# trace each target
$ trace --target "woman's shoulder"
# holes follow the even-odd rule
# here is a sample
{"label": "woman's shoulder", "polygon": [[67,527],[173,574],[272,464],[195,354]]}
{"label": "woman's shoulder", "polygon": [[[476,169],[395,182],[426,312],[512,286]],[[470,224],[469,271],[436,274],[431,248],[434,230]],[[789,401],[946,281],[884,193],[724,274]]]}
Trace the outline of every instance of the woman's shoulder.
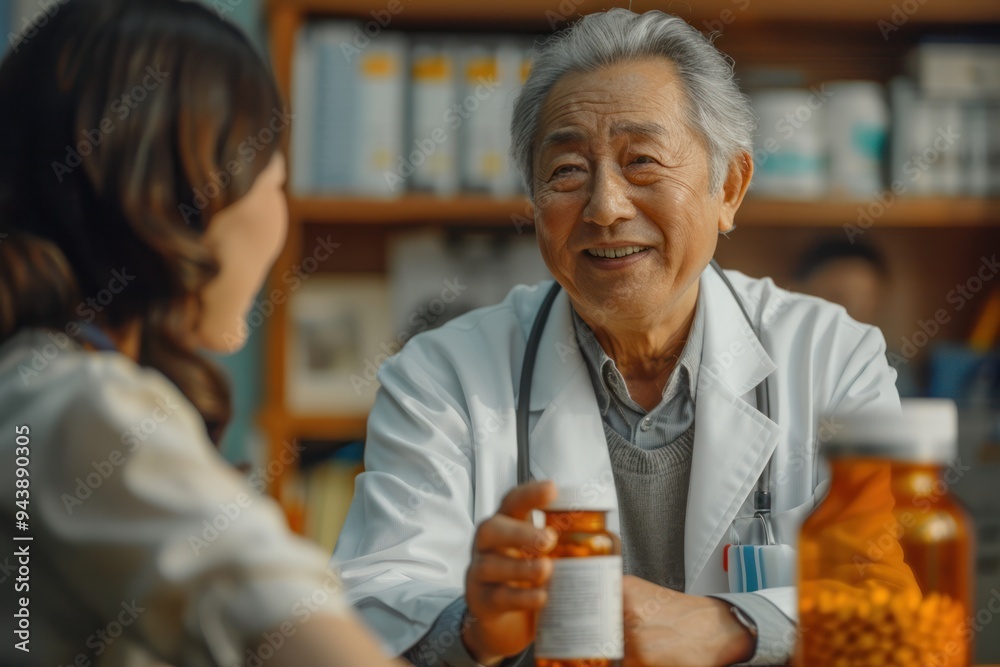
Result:
{"label": "woman's shoulder", "polygon": [[10,414],[16,418],[18,414],[44,416],[47,423],[54,425],[69,413],[77,415],[84,414],[108,421],[130,424],[140,421],[157,406],[182,419],[198,417],[194,408],[173,383],[157,370],[143,367],[125,355],[115,352],[86,350],[62,332],[38,329],[27,329],[8,339],[0,348],[0,404],[11,407]]}

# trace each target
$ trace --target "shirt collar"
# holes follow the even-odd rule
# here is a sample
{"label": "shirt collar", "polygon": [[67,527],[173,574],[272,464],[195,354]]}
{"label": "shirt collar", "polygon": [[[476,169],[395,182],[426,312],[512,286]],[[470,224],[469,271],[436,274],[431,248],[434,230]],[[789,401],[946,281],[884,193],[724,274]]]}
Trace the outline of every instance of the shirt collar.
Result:
{"label": "shirt collar", "polygon": [[[612,392],[622,399],[628,396],[624,380],[613,359],[608,356],[600,344],[592,330],[576,312],[571,308],[574,329],[577,341],[590,373],[601,414],[605,415],[610,407]],[[702,359],[705,325],[704,299],[699,291],[695,313],[684,349],[664,388],[664,394],[683,376],[687,381],[686,388],[692,401],[696,395],[697,383]],[[609,383],[609,377],[614,378],[613,383]]]}

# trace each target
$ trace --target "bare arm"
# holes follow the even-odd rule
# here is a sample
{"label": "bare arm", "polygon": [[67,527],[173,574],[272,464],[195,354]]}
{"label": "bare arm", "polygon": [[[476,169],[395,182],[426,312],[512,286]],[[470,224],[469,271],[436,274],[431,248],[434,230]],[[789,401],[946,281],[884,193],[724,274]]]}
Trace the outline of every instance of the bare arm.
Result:
{"label": "bare arm", "polygon": [[274,653],[272,658],[263,662],[271,667],[402,667],[408,663],[390,658],[384,654],[366,628],[353,616],[316,615],[304,623],[296,621],[289,632],[289,622],[267,633],[247,649],[252,653],[264,646],[272,646],[278,642],[266,639],[281,636],[284,642]]}

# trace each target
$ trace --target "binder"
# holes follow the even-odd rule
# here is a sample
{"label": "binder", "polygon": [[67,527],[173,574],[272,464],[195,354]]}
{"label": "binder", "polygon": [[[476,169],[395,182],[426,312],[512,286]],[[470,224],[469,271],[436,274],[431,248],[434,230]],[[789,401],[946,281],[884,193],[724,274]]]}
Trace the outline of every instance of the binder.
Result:
{"label": "binder", "polygon": [[306,24],[297,34],[293,54],[292,91],[292,107],[295,117],[292,127],[290,165],[290,187],[293,192],[299,194],[308,194],[317,191],[316,171],[314,167],[316,159],[317,112],[317,51],[313,25]]}
{"label": "binder", "polygon": [[409,175],[413,190],[435,193],[442,196],[454,195],[459,190],[458,150],[460,141],[456,129],[451,128],[448,119],[449,110],[456,104],[458,84],[456,62],[456,47],[454,43],[433,43],[428,41],[414,45],[410,69],[411,77],[410,126],[408,132],[407,150],[397,165],[396,172],[403,176]]}
{"label": "binder", "polygon": [[346,165],[353,177],[348,179],[355,193],[383,197],[398,197],[404,193],[404,188],[393,186],[392,169],[404,151],[404,124],[403,119],[408,41],[403,35],[383,32],[374,38],[357,59],[356,79],[357,85],[356,106],[354,110],[357,132],[353,164]]}
{"label": "binder", "polygon": [[316,190],[328,193],[351,193],[355,184],[355,164],[360,151],[359,124],[359,86],[357,58],[351,50],[341,47],[352,44],[352,29],[358,24],[346,21],[323,21],[314,26],[316,68],[315,99],[314,179],[313,184]]}
{"label": "binder", "polygon": [[460,128],[461,150],[461,183],[466,191],[484,193],[490,189],[491,179],[500,171],[500,159],[495,135],[500,116],[495,93],[498,83],[498,68],[495,49],[485,45],[467,44],[462,48],[460,80],[460,97],[457,108],[457,114],[452,114],[452,122]]}
{"label": "binder", "polygon": [[945,42],[930,42],[922,44],[909,53],[907,60],[909,68],[920,89],[921,93],[928,97],[953,100],[1000,99],[1000,43],[976,43],[949,41]]}

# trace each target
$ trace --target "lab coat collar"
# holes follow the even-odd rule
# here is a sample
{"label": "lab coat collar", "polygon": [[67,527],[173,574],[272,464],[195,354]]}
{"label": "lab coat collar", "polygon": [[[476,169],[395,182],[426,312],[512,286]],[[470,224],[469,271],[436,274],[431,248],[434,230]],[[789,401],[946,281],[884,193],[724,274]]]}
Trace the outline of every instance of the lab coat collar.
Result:
{"label": "lab coat collar", "polygon": [[[704,321],[704,344],[699,375],[699,387],[702,379],[701,374],[707,372],[738,396],[742,396],[754,390],[759,383],[777,368],[763,347],[757,334],[744,317],[739,304],[720,276],[711,266],[702,273],[700,284],[700,299],[704,299],[707,315]],[[742,298],[747,310],[755,320],[755,326],[761,325],[755,314],[757,304],[749,302],[748,295],[743,293]]]}
{"label": "lab coat collar", "polygon": [[[718,586],[708,580],[718,581],[722,563],[708,563],[720,543],[728,537],[728,530],[747,498],[751,496],[759,477],[779,442],[780,427],[756,408],[754,390],[759,383],[776,370],[776,366],[742,313],[739,304],[715,270],[708,266],[701,278],[702,297],[706,300],[705,342],[695,404],[695,441],[685,527],[685,556],[686,588],[689,593],[717,592]],[[741,295],[752,318],[758,309],[745,293]],[[772,384],[771,397],[776,393]]]}
{"label": "lab coat collar", "polygon": [[[707,266],[700,279],[699,308],[705,308],[702,356],[697,378],[698,386],[702,386],[702,374],[706,372],[712,375],[735,395],[741,396],[753,390],[762,379],[772,373],[776,367],[745,319],[735,299],[713,268]],[[587,376],[585,364],[573,327],[571,304],[565,290],[561,290],[556,298],[541,338],[532,385],[530,407],[531,411],[545,410],[570,380],[578,375],[582,365]],[[540,289],[539,304],[552,283],[548,282]],[[749,312],[754,312],[753,304],[747,304]]]}
{"label": "lab coat collar", "polygon": [[[531,390],[530,407],[532,411],[545,410],[565,386],[567,382],[582,370],[587,373],[585,363],[576,338],[572,320],[572,309],[568,295],[565,290],[561,290],[556,297],[539,343],[539,347]],[[543,284],[542,297],[551,289],[552,282]]]}
{"label": "lab coat collar", "polygon": [[[530,404],[534,425],[530,430],[530,470],[534,479],[553,479],[556,483],[582,487],[591,508],[607,508],[607,528],[614,532],[619,533],[618,505],[603,424],[589,372],[575,336],[569,299],[564,289],[557,296],[540,341],[533,379]],[[539,303],[552,283],[547,283],[541,293]]]}

